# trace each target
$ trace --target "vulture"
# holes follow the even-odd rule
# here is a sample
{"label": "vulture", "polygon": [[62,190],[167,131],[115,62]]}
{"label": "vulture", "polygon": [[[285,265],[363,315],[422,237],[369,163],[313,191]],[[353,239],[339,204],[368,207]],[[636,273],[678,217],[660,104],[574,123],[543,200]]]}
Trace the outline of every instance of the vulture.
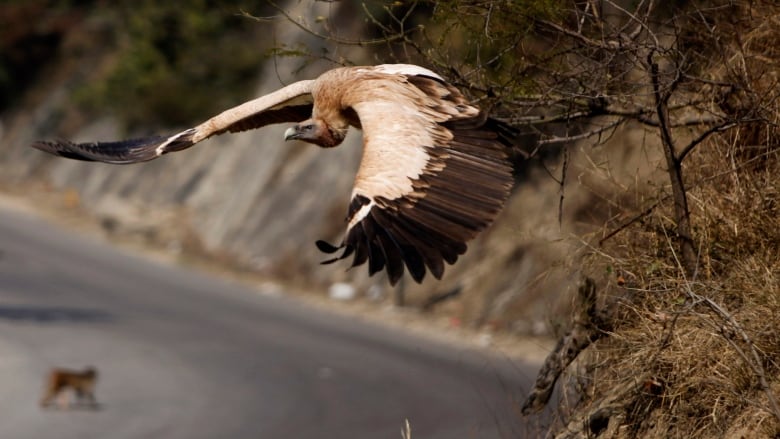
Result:
{"label": "vulture", "polygon": [[215,135],[244,131],[278,123],[297,123],[284,132],[284,140],[298,140],[329,149],[342,143],[350,126],[363,130],[363,153],[349,202],[344,239],[337,245],[318,240],[316,244],[322,252],[335,255],[322,263],[330,263],[352,256],[350,268],[367,263],[370,276],[385,269],[391,285],[395,285],[406,269],[416,282],[422,282],[427,270],[438,280],[442,277],[446,263],[452,265],[467,249],[467,243],[492,222],[506,202],[513,184],[513,166],[508,156],[516,138],[516,131],[510,126],[488,116],[439,75],[423,67],[401,64],[334,68],[314,79],[295,82],[271,93],[229,109],[194,127],[169,136],[156,136],[109,142],[74,143],[69,141],[37,141],[33,147],[51,154],[78,160],[125,164],[148,161],[168,153],[186,149]]}

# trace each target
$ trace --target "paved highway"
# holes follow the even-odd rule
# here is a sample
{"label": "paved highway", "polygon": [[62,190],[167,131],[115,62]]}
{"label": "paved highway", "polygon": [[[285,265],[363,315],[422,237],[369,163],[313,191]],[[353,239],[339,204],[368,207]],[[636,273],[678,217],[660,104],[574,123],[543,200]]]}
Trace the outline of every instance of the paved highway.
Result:
{"label": "paved highway", "polygon": [[[0,439],[177,438],[291,438],[398,438],[405,418],[410,419],[413,439],[495,438],[526,437],[529,430],[518,417],[515,401],[526,393],[534,368],[466,349],[458,349],[356,321],[352,318],[309,309],[293,300],[275,297],[183,268],[160,265],[120,251],[89,237],[75,234],[27,214],[1,209],[0,220]],[[42,410],[38,406],[45,374],[51,366],[81,367],[95,364],[101,375],[96,391],[101,410]]]}

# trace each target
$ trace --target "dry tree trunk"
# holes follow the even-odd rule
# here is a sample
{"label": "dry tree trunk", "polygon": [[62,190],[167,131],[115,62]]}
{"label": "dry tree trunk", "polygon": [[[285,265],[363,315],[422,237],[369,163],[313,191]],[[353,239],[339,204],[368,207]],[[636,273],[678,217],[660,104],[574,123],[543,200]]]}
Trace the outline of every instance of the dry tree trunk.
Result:
{"label": "dry tree trunk", "polygon": [[558,379],[567,367],[576,359],[578,355],[592,343],[602,337],[610,330],[611,322],[605,310],[597,306],[595,281],[586,277],[578,290],[578,302],[573,319],[571,328],[560,338],[556,346],[546,359],[540,371],[535,384],[522,407],[522,414],[527,415],[541,411],[548,403]]}
{"label": "dry tree trunk", "polygon": [[650,69],[650,74],[662,143],[672,190],[672,196],[674,203],[675,220],[677,224],[677,236],[682,258],[682,264],[688,276],[694,275],[697,263],[697,258],[691,231],[690,211],[688,205],[686,192],[682,175],[682,160],[685,156],[678,156],[671,132],[671,124],[669,114],[668,102],[674,89],[674,81],[666,86],[667,90],[663,93],[661,83],[658,63],[653,58],[655,51],[651,51],[647,59]]}

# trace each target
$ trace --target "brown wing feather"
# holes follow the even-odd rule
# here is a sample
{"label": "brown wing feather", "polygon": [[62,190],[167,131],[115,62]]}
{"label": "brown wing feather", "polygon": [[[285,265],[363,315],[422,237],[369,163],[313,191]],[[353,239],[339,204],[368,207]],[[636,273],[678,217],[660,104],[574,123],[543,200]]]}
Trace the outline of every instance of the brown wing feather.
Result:
{"label": "brown wing feather", "polygon": [[254,114],[233,123],[222,130],[211,134],[216,135],[228,132],[233,133],[255,129],[263,127],[272,124],[294,122],[301,122],[311,117],[313,104],[305,104],[286,106],[281,108],[269,110]]}
{"label": "brown wing feather", "polygon": [[[345,256],[355,253],[352,266],[361,265],[366,259],[357,255],[369,255],[370,275],[381,269],[380,264],[371,261],[372,255],[386,266],[390,283],[394,284],[402,277],[404,264],[415,281],[422,282],[427,268],[435,278],[440,279],[444,271],[444,263],[454,264],[467,248],[466,242],[473,238],[493,221],[506,201],[513,182],[512,167],[507,158],[507,147],[511,145],[511,138],[505,134],[512,132],[512,128],[480,117],[471,120],[483,125],[461,130],[454,124],[450,130],[438,125],[451,134],[449,142],[440,141],[431,146],[420,147],[428,155],[427,163],[416,178],[409,178],[411,189],[407,193],[394,197],[358,192],[362,189],[357,181],[356,194],[348,216],[350,222],[359,219],[348,231],[342,244]],[[370,139],[374,133],[370,123],[365,135]],[[400,166],[404,163],[385,162],[387,167]],[[433,136],[445,140],[449,136]],[[498,127],[505,133],[499,135]]]}
{"label": "brown wing feather", "polygon": [[368,261],[370,275],[386,267],[390,283],[394,284],[402,277],[404,265],[415,281],[421,282],[428,270],[437,280],[443,275],[445,263],[454,264],[467,249],[466,243],[493,221],[507,199],[513,182],[512,167],[508,159],[508,148],[515,140],[515,131],[509,126],[488,118],[464,99],[457,89],[430,75],[395,76],[353,83],[344,100],[356,111],[364,131],[364,153],[358,173],[348,215],[347,233],[340,247],[320,246],[332,253],[343,247],[344,253],[328,262],[354,255],[351,266],[356,266]]}
{"label": "brown wing feather", "polygon": [[294,83],[268,94],[225,111],[195,127],[170,136],[156,136],[112,142],[100,142],[78,143],[67,141],[39,141],[32,144],[34,148],[56,155],[72,159],[88,161],[97,161],[115,164],[128,164],[152,160],[164,154],[186,149],[212,136],[228,132],[235,132],[258,128],[271,124],[303,121],[311,115],[312,103],[311,90],[315,80],[307,80]]}
{"label": "brown wing feather", "polygon": [[66,140],[54,141],[39,141],[32,143],[32,147],[51,154],[76,160],[89,161],[98,161],[116,164],[125,164],[142,162],[157,158],[156,148],[169,139],[165,136],[154,136],[150,137],[111,142],[74,143]]}

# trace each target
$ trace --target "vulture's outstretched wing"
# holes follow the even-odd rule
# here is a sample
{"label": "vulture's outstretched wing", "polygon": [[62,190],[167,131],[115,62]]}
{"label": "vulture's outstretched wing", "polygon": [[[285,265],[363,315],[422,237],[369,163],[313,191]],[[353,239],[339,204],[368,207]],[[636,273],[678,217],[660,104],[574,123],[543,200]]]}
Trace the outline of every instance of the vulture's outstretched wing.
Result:
{"label": "vulture's outstretched wing", "polygon": [[467,104],[461,94],[436,77],[410,74],[402,84],[395,82],[384,85],[392,98],[387,101],[372,100],[352,105],[363,127],[364,150],[349,209],[346,236],[339,247],[320,241],[316,244],[325,253],[334,253],[343,247],[343,252],[328,263],[354,255],[352,267],[368,262],[370,275],[386,268],[391,284],[395,284],[404,273],[404,264],[415,281],[421,282],[427,269],[439,280],[444,272],[444,263],[453,264],[467,249],[466,243],[493,221],[508,197],[513,182],[512,169],[507,157],[507,151],[514,133],[511,127],[486,117],[476,108]]}
{"label": "vulture's outstretched wing", "polygon": [[212,136],[228,132],[236,132],[258,128],[270,124],[289,122],[299,122],[305,120],[311,116],[313,101],[311,91],[314,80],[305,80],[291,84],[276,91],[225,111],[218,115],[195,127],[170,136],[155,136],[115,142],[74,143],[67,141],[36,141],[32,146],[43,151],[72,159],[120,164],[127,164],[152,160],[164,154],[189,148],[195,144]]}
{"label": "vulture's outstretched wing", "polygon": [[[295,128],[297,133],[310,126],[318,128],[300,139],[323,146],[333,146],[323,140],[325,134],[342,134],[350,124],[362,128],[364,141],[363,156],[355,182],[348,214],[346,236],[338,247],[319,240],[318,247],[327,253],[343,252],[326,263],[353,256],[352,267],[368,262],[370,275],[386,268],[391,284],[395,284],[407,268],[414,280],[420,283],[428,270],[437,279],[443,275],[445,263],[452,264],[466,251],[466,243],[493,221],[508,197],[514,179],[507,152],[517,136],[511,127],[486,117],[479,109],[469,104],[460,92],[430,70],[410,65],[382,65],[371,67],[349,67],[326,72],[316,80],[301,81],[226,111],[195,127],[170,136],[158,136],[116,142],[78,143],[66,142],[37,142],[32,146],[47,152],[73,159],[123,164],[152,160],[164,154],[185,149],[213,135],[258,128],[272,123],[314,121]],[[313,91],[317,96],[317,114],[313,114]]]}

